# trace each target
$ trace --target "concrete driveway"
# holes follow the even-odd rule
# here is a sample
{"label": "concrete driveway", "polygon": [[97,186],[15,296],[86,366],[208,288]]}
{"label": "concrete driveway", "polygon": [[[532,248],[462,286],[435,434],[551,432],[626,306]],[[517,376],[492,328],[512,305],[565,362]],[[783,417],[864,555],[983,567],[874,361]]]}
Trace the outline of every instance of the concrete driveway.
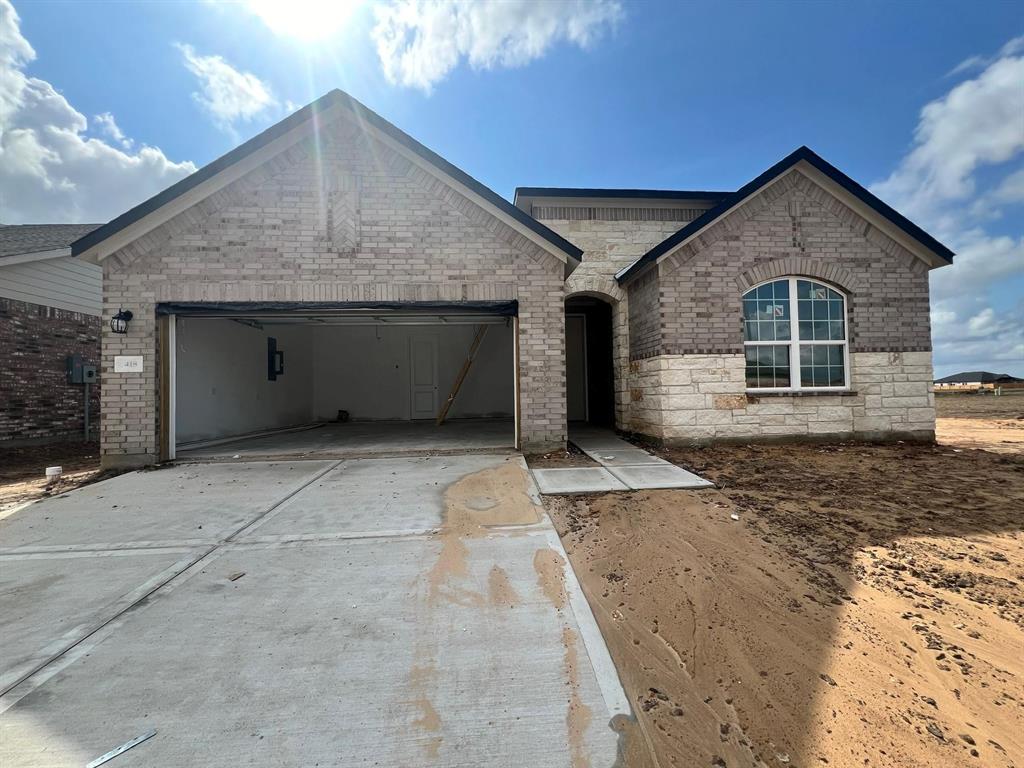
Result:
{"label": "concrete driveway", "polygon": [[544,517],[521,456],[470,454],[457,456],[189,465],[132,473],[33,505],[0,522],[0,764],[6,766],[80,766],[153,729],[157,735],[113,759],[111,766],[481,766],[612,766],[619,742],[611,721],[629,710],[610,658],[549,521]]}

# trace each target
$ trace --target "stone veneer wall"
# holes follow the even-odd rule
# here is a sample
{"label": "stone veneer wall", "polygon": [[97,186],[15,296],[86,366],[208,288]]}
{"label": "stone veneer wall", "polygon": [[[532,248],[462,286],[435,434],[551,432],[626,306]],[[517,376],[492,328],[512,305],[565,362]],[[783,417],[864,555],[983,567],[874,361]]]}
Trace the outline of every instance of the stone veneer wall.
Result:
{"label": "stone veneer wall", "polygon": [[[102,370],[104,376],[102,450],[106,465],[149,463],[157,458],[159,414],[156,303],[170,301],[411,301],[514,300],[519,301],[520,423],[524,451],[544,451],[563,445],[566,437],[564,350],[564,263],[444,183],[359,129],[347,116],[320,129],[318,146],[308,138],[104,260],[104,317],[124,306],[136,314],[125,336],[105,331]],[[143,355],[144,373],[114,373],[114,355]]]}
{"label": "stone veneer wall", "polygon": [[[629,302],[650,304],[652,272],[656,276],[659,332],[655,343],[650,343],[649,311],[634,311],[630,316],[631,360],[626,384],[630,395],[623,421],[625,428],[671,442],[817,435],[933,438],[934,408],[929,317],[928,269],[924,263],[795,169],[626,286]],[[744,292],[760,282],[789,275],[810,276],[839,286],[848,296],[851,394],[748,394],[745,388],[741,300]]]}
{"label": "stone veneer wall", "polygon": [[[616,423],[621,426],[629,409],[630,395],[626,382],[630,351],[634,342],[630,333],[630,307],[625,293],[613,276],[703,211],[690,207],[675,209],[652,209],[639,206],[628,207],[533,206],[533,216],[585,251],[582,262],[564,284],[565,297],[583,294],[601,298],[612,305],[613,347]],[[656,332],[657,318],[656,310],[648,315]],[[548,218],[553,215],[572,218]],[[653,304],[657,304],[656,287]]]}
{"label": "stone veneer wall", "polygon": [[[92,315],[4,298],[0,298],[0,348],[3,352],[3,364],[0,368],[0,441],[42,441],[59,438],[84,439],[84,385],[68,385],[66,377],[66,356],[79,353],[87,364],[98,364],[100,357],[100,318]],[[100,384],[90,387],[91,432],[95,438],[100,422]]]}
{"label": "stone veneer wall", "polygon": [[745,392],[745,363],[743,354],[664,355],[631,362],[628,385],[634,397],[623,428],[648,435],[668,444],[698,443],[715,440],[737,440],[827,436],[834,438],[895,439],[933,439],[935,421],[931,353],[927,352],[851,353],[852,392],[841,394],[749,394]]}

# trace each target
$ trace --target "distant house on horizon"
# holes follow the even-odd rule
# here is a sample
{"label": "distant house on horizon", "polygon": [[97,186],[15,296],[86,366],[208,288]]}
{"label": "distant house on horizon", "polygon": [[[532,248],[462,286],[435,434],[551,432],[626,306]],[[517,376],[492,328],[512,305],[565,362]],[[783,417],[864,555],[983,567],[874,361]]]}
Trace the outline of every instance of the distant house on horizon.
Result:
{"label": "distant house on horizon", "polygon": [[1002,386],[1024,386],[1024,379],[1018,378],[1008,374],[997,374],[985,371],[970,371],[957,373],[934,381],[936,389],[992,389]]}

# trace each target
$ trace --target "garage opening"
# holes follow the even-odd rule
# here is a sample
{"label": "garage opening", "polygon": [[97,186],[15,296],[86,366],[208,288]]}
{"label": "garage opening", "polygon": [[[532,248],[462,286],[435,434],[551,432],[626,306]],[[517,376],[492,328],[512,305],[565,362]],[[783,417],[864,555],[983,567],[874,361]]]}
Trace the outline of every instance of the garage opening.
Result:
{"label": "garage opening", "polygon": [[166,379],[173,382],[173,409],[173,435],[166,435],[168,452],[182,458],[278,456],[318,456],[502,448],[516,447],[515,303],[506,302],[444,304],[296,305],[160,305],[169,328],[173,324],[173,365],[167,365]]}
{"label": "garage opening", "polygon": [[566,351],[566,400],[569,423],[587,423],[614,428],[614,390],[612,316],[612,306],[596,297],[578,296],[567,299],[565,303]]}

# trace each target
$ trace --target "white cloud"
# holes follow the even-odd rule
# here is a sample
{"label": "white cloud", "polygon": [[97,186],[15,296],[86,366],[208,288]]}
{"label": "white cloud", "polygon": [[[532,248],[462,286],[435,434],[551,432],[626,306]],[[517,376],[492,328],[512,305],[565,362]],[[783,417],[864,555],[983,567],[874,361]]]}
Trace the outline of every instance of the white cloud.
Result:
{"label": "white cloud", "polygon": [[[0,0],[0,175],[0,219],[3,223],[46,222],[103,222],[128,209],[196,170],[192,162],[171,162],[159,148],[144,146],[133,152],[122,143],[129,140],[122,135],[118,146],[85,135],[89,122],[49,82],[25,75],[25,69],[36,54],[20,31],[19,17],[8,0]],[[111,117],[108,123],[100,119],[97,125],[105,131],[116,124]]]}
{"label": "white cloud", "polygon": [[120,145],[126,150],[130,150],[135,142],[126,136],[117,124],[113,115],[109,112],[105,112],[94,116],[93,123],[98,129],[102,133],[106,135]]}
{"label": "white cloud", "polygon": [[186,68],[198,79],[201,90],[192,94],[197,103],[210,115],[219,127],[231,131],[236,123],[250,121],[260,116],[277,103],[270,86],[251,73],[238,70],[228,63],[223,57],[216,55],[207,56],[199,55],[192,46],[185,44],[175,44],[183,56]]}
{"label": "white cloud", "polygon": [[973,55],[962,61],[948,73],[947,77],[955,76],[982,69],[1000,58],[1012,56],[1024,51],[1024,35],[1009,40],[994,57],[988,57],[977,55]]}
{"label": "white cloud", "polygon": [[944,97],[924,106],[915,133],[915,146],[889,178],[872,187],[878,194],[897,206],[912,219],[934,217],[944,205],[970,197],[975,191],[974,173],[980,166],[1004,164],[1024,148],[1024,132],[1021,125],[1021,116],[1024,112],[1024,57],[1009,57],[997,60],[976,78],[959,84]]}
{"label": "white cloud", "polygon": [[586,49],[608,28],[614,26],[622,16],[622,8],[617,0],[564,0],[558,3],[539,0],[506,0],[502,3],[483,0],[395,0],[376,8],[376,23],[372,33],[384,73],[390,82],[428,91],[446,76],[464,59],[475,69],[511,68],[524,65],[542,56],[555,42],[566,41]]}
{"label": "white cloud", "polygon": [[1024,226],[1011,219],[1009,230],[997,235],[989,230],[993,221],[1002,220],[1004,207],[1024,201],[1024,169],[1013,170],[994,183],[979,181],[979,170],[1003,168],[1024,154],[1024,131],[1020,122],[1024,109],[1024,55],[1024,37],[1011,39],[994,58],[975,57],[958,66],[960,73],[977,66],[984,70],[952,88],[945,96],[923,107],[911,150],[888,178],[872,186],[872,190],[956,250],[954,265],[936,270],[931,276],[933,337],[936,371],[941,375],[965,368],[995,369],[1008,366],[1011,372],[1024,373],[1024,305],[1007,301],[1005,286],[1024,284]]}
{"label": "white cloud", "polygon": [[1005,177],[993,193],[992,198],[998,203],[1019,203],[1024,202],[1024,167]]}
{"label": "white cloud", "polygon": [[997,373],[1021,374],[1021,367],[1024,362],[1024,303],[1000,310],[985,306],[972,316],[961,319],[956,312],[936,308],[932,313],[933,339],[936,348],[936,367],[937,377],[964,370],[987,370]]}

